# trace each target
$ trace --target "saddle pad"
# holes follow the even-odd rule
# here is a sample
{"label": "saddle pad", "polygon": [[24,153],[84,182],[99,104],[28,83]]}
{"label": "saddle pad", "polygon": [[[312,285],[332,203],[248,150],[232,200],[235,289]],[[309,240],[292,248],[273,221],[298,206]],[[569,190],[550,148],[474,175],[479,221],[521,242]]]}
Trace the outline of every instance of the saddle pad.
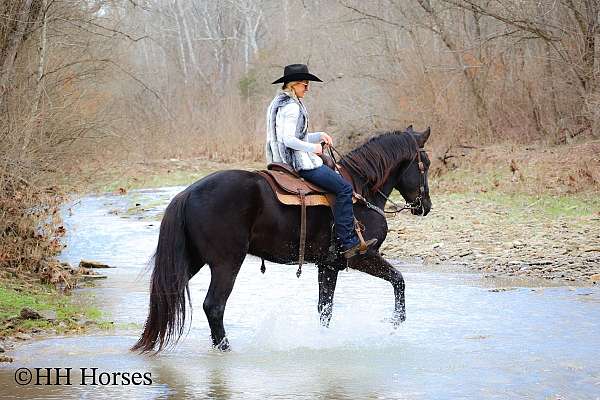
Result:
{"label": "saddle pad", "polygon": [[[330,207],[331,205],[327,195],[311,194],[313,195],[305,195],[305,206],[326,206]],[[279,192],[275,192],[277,198],[282,204],[291,205],[301,205],[301,201],[300,197],[296,195],[292,195]]]}

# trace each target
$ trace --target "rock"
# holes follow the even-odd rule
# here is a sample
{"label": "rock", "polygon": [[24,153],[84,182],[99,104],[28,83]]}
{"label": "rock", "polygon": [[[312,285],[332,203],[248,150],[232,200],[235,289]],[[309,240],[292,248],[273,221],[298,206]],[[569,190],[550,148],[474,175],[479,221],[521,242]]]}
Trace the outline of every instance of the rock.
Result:
{"label": "rock", "polygon": [[31,340],[32,338],[32,336],[28,334],[22,333],[17,333],[15,336],[16,339],[23,340]]}
{"label": "rock", "polygon": [[91,326],[96,325],[96,322],[91,320],[88,320],[84,318],[80,319],[82,320],[77,321],[77,324],[82,327],[87,327]]}
{"label": "rock", "polygon": [[71,265],[67,262],[61,262],[60,265],[61,268],[64,269],[71,270],[73,269]]}
{"label": "rock", "polygon": [[496,293],[499,292],[504,292],[509,291],[516,290],[516,288],[493,288],[495,289],[490,289],[487,291]]}
{"label": "rock", "polygon": [[0,356],[0,362],[5,362],[10,363],[14,361],[13,358],[7,356],[1,355]]}
{"label": "rock", "polygon": [[31,320],[41,319],[42,317],[38,312],[32,309],[25,307],[20,312],[20,316],[22,319]]}
{"label": "rock", "polygon": [[554,262],[553,261],[545,260],[542,260],[538,261],[529,261],[528,264],[532,266],[550,265]]}
{"label": "rock", "polygon": [[512,248],[521,248],[526,246],[526,244],[520,241],[517,240],[512,242]]}
{"label": "rock", "polygon": [[57,315],[56,311],[52,310],[45,310],[40,312],[42,318],[51,322],[55,321],[57,317]]}
{"label": "rock", "polygon": [[84,275],[80,275],[80,278],[89,280],[102,279],[106,279],[107,277],[106,275],[102,275],[96,274],[92,275],[90,274],[86,274]]}
{"label": "rock", "polygon": [[584,252],[600,252],[600,247],[586,247],[581,250]]}
{"label": "rock", "polygon": [[5,348],[1,345],[0,346],[0,353],[4,353],[5,352]]}
{"label": "rock", "polygon": [[79,264],[79,268],[116,268],[109,266],[109,265],[94,261],[85,260],[81,260]]}

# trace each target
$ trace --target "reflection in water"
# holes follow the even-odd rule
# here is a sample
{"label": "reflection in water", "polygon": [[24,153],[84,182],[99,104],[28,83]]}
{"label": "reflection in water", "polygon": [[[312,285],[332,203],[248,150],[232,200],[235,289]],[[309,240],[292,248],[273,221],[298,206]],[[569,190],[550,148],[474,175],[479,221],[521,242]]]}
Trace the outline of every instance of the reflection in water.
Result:
{"label": "reflection in water", "polygon": [[213,368],[209,373],[209,383],[207,387],[206,398],[217,398],[227,400],[232,398],[232,394],[228,386],[228,380],[227,378],[228,374],[226,369],[218,368]]}
{"label": "reflection in water", "polygon": [[[63,259],[76,265],[82,257],[104,262],[118,267],[104,272],[110,276],[95,289],[86,290],[117,325],[117,330],[96,335],[40,340],[22,346],[12,355],[18,361],[0,369],[0,398],[130,398],[307,399],[405,398],[410,399],[445,398],[597,398],[600,390],[600,361],[596,354],[600,344],[600,294],[597,288],[542,287],[546,282],[484,279],[479,275],[447,268],[442,271],[407,265],[399,265],[407,281],[407,321],[397,330],[388,322],[393,310],[393,293],[390,284],[351,270],[340,274],[331,329],[320,327],[316,313],[317,283],[316,268],[306,268],[300,280],[295,278],[295,267],[268,264],[265,276],[259,272],[261,261],[249,256],[242,267],[225,313],[225,324],[234,351],[224,354],[211,350],[208,326],[201,307],[211,274],[207,266],[192,279],[193,323],[177,347],[158,356],[141,356],[127,351],[139,335],[147,313],[149,273],[139,276],[155,247],[159,223],[155,220],[168,201],[178,190],[137,191],[127,196],[84,197],[65,221],[69,235]],[[151,372],[153,384],[149,386],[124,387],[56,386],[50,387],[16,386],[13,375],[18,367],[94,367],[106,371]],[[148,210],[141,213],[132,212],[132,203]],[[515,290],[489,291],[499,287]]]}

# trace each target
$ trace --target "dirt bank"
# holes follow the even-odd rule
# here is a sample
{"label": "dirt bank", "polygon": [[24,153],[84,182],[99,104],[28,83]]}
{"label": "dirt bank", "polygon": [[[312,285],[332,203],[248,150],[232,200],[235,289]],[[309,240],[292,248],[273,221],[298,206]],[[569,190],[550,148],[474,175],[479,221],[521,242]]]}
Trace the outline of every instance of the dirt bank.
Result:
{"label": "dirt bank", "polygon": [[386,257],[410,260],[418,259],[430,264],[457,264],[481,271],[488,275],[500,275],[533,276],[556,280],[575,281],[579,283],[591,283],[600,281],[600,213],[591,213],[554,215],[541,207],[508,205],[497,199],[493,200],[478,194],[454,195],[433,195],[434,208],[429,215],[423,218],[404,213],[388,219],[389,234],[381,249]]}
{"label": "dirt bank", "polygon": [[600,142],[594,141],[564,146],[527,146],[501,145],[477,149],[456,147],[432,155],[430,186],[434,208],[428,217],[420,218],[404,214],[389,219],[390,234],[382,247],[386,257],[418,258],[430,264],[453,263],[463,265],[491,275],[516,275],[535,276],[549,279],[591,283],[600,281]]}

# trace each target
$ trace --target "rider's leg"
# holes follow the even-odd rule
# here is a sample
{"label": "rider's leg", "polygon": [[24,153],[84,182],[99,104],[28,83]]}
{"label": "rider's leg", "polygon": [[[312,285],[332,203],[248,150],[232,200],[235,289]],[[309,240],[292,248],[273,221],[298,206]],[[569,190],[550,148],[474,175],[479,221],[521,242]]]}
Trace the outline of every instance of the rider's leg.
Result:
{"label": "rider's leg", "polygon": [[336,234],[341,245],[343,251],[356,247],[360,243],[354,228],[354,218],[352,202],[352,185],[337,173],[324,165],[317,168],[309,170],[302,170],[298,172],[302,177],[328,191],[335,194],[336,200],[334,211],[334,218]]}

